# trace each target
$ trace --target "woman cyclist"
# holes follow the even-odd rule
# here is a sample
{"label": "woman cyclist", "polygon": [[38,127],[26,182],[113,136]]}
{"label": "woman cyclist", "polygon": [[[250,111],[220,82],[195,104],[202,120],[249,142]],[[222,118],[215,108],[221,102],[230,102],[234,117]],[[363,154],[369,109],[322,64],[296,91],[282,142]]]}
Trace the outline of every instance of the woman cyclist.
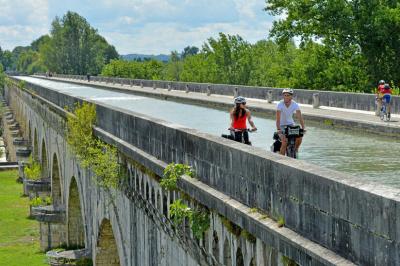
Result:
{"label": "woman cyclist", "polygon": [[248,121],[251,127],[251,131],[256,131],[257,129],[253,121],[251,116],[251,112],[246,108],[246,100],[243,96],[239,96],[234,99],[234,104],[235,104],[234,108],[230,111],[230,115],[231,123],[229,130],[233,131],[234,135],[235,141],[242,142],[242,138],[245,144],[250,144],[246,121]]}

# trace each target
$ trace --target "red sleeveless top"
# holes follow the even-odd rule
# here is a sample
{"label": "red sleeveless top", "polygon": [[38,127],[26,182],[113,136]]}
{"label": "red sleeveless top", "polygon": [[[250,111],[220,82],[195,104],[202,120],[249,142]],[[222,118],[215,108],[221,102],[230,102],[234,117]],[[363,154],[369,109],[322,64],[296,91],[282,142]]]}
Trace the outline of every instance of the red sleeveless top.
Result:
{"label": "red sleeveless top", "polygon": [[236,129],[245,129],[247,128],[246,124],[247,116],[246,111],[243,116],[240,117],[240,116],[236,119],[234,115],[233,128]]}

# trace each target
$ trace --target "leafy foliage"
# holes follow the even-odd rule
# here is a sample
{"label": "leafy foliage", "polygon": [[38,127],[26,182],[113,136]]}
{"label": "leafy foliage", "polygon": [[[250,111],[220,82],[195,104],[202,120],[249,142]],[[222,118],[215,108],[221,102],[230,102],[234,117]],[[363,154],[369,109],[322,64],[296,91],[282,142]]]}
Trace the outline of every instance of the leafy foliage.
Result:
{"label": "leafy foliage", "polygon": [[180,199],[176,200],[170,205],[170,210],[171,218],[172,218],[175,225],[177,226],[181,224],[185,218],[187,218],[191,217],[192,213],[192,211],[186,204],[182,203],[182,200]]}
{"label": "leafy foliage", "polygon": [[0,63],[0,90],[2,91],[4,87],[5,83],[5,79],[6,77],[3,70],[3,67]]}
{"label": "leafy foliage", "polygon": [[42,172],[40,163],[34,158],[31,155],[28,162],[28,165],[24,167],[25,176],[29,179],[34,180],[38,180],[41,178],[41,174]]}
{"label": "leafy foliage", "polygon": [[161,79],[163,67],[163,63],[155,60],[150,60],[142,62],[135,61],[113,60],[103,68],[101,74],[105,76],[117,77],[139,79],[155,79],[153,80]]}
{"label": "leafy foliage", "polygon": [[201,209],[193,210],[183,203],[181,199],[174,201],[170,206],[170,210],[171,216],[175,225],[177,226],[181,225],[185,218],[189,219],[190,224],[193,234],[197,239],[201,239],[203,237],[203,233],[210,227],[210,223],[209,212],[205,209]]}
{"label": "leafy foliage", "polygon": [[30,206],[34,207],[43,206],[47,206],[52,204],[52,198],[50,197],[35,197],[30,200]]}
{"label": "leafy foliage", "polygon": [[161,179],[160,184],[163,187],[170,190],[173,190],[177,188],[177,180],[183,175],[187,175],[191,177],[194,177],[194,172],[189,165],[171,163],[164,169],[164,177]]}
{"label": "leafy foliage", "polygon": [[[343,52],[339,55],[330,49],[326,45],[313,42],[306,42],[298,48],[291,40],[284,45],[272,40],[263,40],[251,45],[239,36],[232,36],[221,33],[218,38],[210,38],[203,46],[202,50],[197,53],[190,53],[188,48],[179,55],[176,51],[172,51],[169,63],[132,62],[116,60],[103,68],[102,75],[144,79],[158,79],[178,81],[251,85],[258,86],[291,87],[305,89],[333,90],[342,91],[358,91],[371,92],[371,77],[367,70],[368,61],[360,54],[352,50]],[[155,74],[148,74],[152,67]]]}
{"label": "leafy foliage", "polygon": [[[400,31],[400,7],[396,1],[351,1],[337,0],[333,1],[319,0],[315,1],[303,0],[267,0],[266,10],[273,15],[286,15],[283,19],[275,21],[271,34],[279,43],[286,43],[295,37],[300,37],[302,45],[318,40],[336,60],[347,63],[345,67],[338,75],[343,75],[345,70],[349,77],[348,69],[356,68],[355,72],[363,72],[363,67],[366,71],[370,85],[375,85],[375,81],[382,79],[389,80],[393,79],[399,83],[400,66],[397,62],[400,56],[399,46],[400,42],[398,35],[392,33]],[[341,64],[335,64],[337,70],[341,70]],[[335,74],[334,70],[326,74]]]}
{"label": "leafy foliage", "polygon": [[76,13],[69,11],[62,18],[56,17],[53,21],[51,27],[50,35],[44,35],[33,41],[30,46],[23,47],[19,46],[10,51],[2,51],[0,47],[0,63],[6,70],[17,70],[20,72],[30,74],[49,71],[68,74],[96,74],[100,73],[104,65],[109,63],[111,60],[120,57],[114,47],[108,44],[106,40],[98,34],[97,30],[91,27],[85,19]]}
{"label": "leafy foliage", "polygon": [[67,119],[67,141],[83,167],[91,169],[95,175],[97,184],[103,187],[118,187],[120,172],[121,167],[118,162],[118,156],[116,148],[109,145],[94,136],[93,131],[93,127],[96,120],[96,114],[95,105],[87,103],[83,103],[82,105],[76,104],[72,114],[69,115]]}
{"label": "leafy foliage", "polygon": [[85,18],[74,12],[68,11],[62,18],[56,17],[52,23],[51,34],[49,39],[39,46],[39,53],[43,56],[44,62],[48,69],[59,73],[72,74],[86,74],[88,73],[95,74],[99,73],[105,64],[109,63],[111,59],[118,58],[118,54],[113,46],[109,45],[105,39],[96,32],[98,31],[91,27]]}
{"label": "leafy foliage", "polygon": [[192,232],[194,236],[198,239],[200,239],[203,237],[203,233],[208,230],[210,226],[210,222],[209,211],[205,209],[197,209],[192,212],[191,219],[190,218]]}

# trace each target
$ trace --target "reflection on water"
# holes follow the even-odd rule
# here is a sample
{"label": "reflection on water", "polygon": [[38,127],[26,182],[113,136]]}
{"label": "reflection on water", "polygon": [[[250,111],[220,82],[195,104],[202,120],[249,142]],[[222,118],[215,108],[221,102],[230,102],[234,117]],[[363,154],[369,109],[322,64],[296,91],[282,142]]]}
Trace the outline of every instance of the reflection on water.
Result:
{"label": "reflection on water", "polygon": [[[339,129],[332,130],[323,128],[308,126],[300,152],[300,159],[328,168],[353,174],[364,179],[395,186],[400,187],[400,166],[398,159],[400,152],[400,145],[398,141],[371,135],[364,135],[359,132],[344,131]],[[223,111],[202,107],[121,93],[58,82],[43,80],[27,77],[21,77],[27,81],[42,85],[77,96],[83,97],[148,115],[196,129],[215,135],[228,134],[229,120],[228,110]],[[275,129],[275,121],[254,116],[254,121],[258,129],[257,133],[251,133],[250,138],[254,146],[268,150],[272,142],[272,135]]]}

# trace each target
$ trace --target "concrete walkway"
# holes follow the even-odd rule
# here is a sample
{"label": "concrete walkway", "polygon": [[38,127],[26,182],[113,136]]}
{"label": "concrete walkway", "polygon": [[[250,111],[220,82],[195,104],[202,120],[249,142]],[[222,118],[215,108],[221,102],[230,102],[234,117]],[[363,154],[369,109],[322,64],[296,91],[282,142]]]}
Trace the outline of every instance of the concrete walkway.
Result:
{"label": "concrete walkway", "polygon": [[[392,119],[388,122],[382,121],[372,112],[351,109],[347,109],[321,106],[320,108],[314,108],[310,105],[301,104],[301,109],[305,119],[319,122],[327,126],[338,126],[355,130],[381,134],[386,136],[390,136],[400,138],[400,115],[392,115]],[[143,95],[160,97],[164,99],[175,99],[186,102],[224,108],[230,108],[233,104],[233,96],[220,95],[214,94],[208,96],[204,93],[188,92],[179,90],[155,89],[148,87],[133,86],[92,81],[88,82],[82,80],[59,78],[52,77],[47,79],[56,81],[60,81],[89,86],[99,87],[98,88],[115,90],[121,92],[130,92]],[[247,99],[247,104],[251,110],[269,115],[275,115],[276,103],[269,103],[265,100],[257,99]],[[43,76],[33,76],[44,79]]]}

